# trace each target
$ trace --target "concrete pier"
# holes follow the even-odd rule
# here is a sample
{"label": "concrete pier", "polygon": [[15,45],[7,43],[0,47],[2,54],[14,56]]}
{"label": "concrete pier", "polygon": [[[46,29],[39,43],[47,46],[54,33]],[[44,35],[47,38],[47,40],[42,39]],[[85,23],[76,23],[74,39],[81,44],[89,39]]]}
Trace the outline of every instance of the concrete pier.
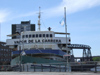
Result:
{"label": "concrete pier", "polygon": [[0,72],[0,75],[100,75],[100,73],[87,72]]}

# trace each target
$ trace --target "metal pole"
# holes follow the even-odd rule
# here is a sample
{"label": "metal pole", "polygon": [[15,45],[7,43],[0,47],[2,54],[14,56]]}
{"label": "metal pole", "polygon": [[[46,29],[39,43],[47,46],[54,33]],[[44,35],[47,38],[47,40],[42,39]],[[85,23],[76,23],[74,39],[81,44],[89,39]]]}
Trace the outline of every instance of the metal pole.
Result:
{"label": "metal pole", "polygon": [[[66,17],[66,7],[64,7],[64,18],[65,22],[64,20],[65,24],[65,28],[66,38],[66,45],[67,55],[68,55],[68,51],[67,48],[68,50],[67,43],[67,30]],[[68,56],[67,57],[67,63],[68,71],[69,71],[68,58]]]}
{"label": "metal pole", "polygon": [[27,73],[28,71],[28,64],[27,66]]}
{"label": "metal pole", "polygon": [[50,65],[50,73],[51,71],[51,63]]}
{"label": "metal pole", "polygon": [[[20,61],[19,65],[20,63],[20,73],[22,71],[21,66],[21,53],[22,45],[19,51],[20,53],[20,58],[19,56],[20,60],[18,61]],[[20,41],[21,39],[21,32],[20,34]]]}
{"label": "metal pole", "polygon": [[20,73],[21,71],[21,50],[19,51],[20,53],[20,58],[19,56],[20,60],[19,58],[20,63],[19,61],[20,69]]}
{"label": "metal pole", "polygon": [[97,73],[97,67],[96,69],[97,65],[97,62],[95,62],[95,73]]}
{"label": "metal pole", "polygon": [[[24,51],[24,37],[21,38],[21,32],[20,34],[20,40],[22,40],[23,41],[21,45],[22,45],[20,50],[20,73],[22,70],[21,65],[21,61],[22,60],[21,56],[22,58],[21,53],[21,49]],[[24,35],[24,33],[26,26],[24,26],[23,37]]]}
{"label": "metal pole", "polygon": [[34,66],[34,73],[35,71],[35,64]]}

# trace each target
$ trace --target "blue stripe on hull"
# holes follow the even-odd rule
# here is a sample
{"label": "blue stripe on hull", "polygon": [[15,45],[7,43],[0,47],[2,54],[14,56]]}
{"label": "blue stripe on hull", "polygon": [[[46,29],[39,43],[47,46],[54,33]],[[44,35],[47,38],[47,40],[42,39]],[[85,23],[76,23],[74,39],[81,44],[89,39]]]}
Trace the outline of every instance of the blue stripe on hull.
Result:
{"label": "blue stripe on hull", "polygon": [[[38,50],[34,49],[32,50],[24,50],[25,53],[28,54],[42,54],[40,53],[45,54],[51,53],[49,54],[54,54],[62,56],[67,53],[60,50],[53,50],[49,49],[45,50]],[[11,53],[16,54],[20,54],[22,51],[14,51]]]}

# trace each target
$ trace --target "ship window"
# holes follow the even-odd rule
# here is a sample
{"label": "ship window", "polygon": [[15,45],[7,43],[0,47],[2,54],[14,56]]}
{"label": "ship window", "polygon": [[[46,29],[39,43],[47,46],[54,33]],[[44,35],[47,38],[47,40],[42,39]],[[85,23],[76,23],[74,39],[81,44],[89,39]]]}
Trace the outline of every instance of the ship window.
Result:
{"label": "ship window", "polygon": [[61,42],[61,40],[58,41]]}
{"label": "ship window", "polygon": [[58,40],[55,41],[58,42]]}
{"label": "ship window", "polygon": [[21,37],[24,38],[24,35]]}
{"label": "ship window", "polygon": [[47,42],[47,40],[44,41]]}
{"label": "ship window", "polygon": [[43,37],[45,37],[45,34],[43,34]]}
{"label": "ship window", "polygon": [[37,41],[40,42],[40,40]]}
{"label": "ship window", "polygon": [[52,34],[50,34],[50,37],[52,37]]}
{"label": "ship window", "polygon": [[50,40],[47,41],[50,42]]}
{"label": "ship window", "polygon": [[38,34],[36,34],[36,37],[38,37]]}
{"label": "ship window", "polygon": [[29,35],[29,38],[31,38],[31,35]]}
{"label": "ship window", "polygon": [[41,33],[40,35],[39,33],[39,37],[42,37]]}
{"label": "ship window", "polygon": [[51,38],[51,42],[53,42],[53,40]]}
{"label": "ship window", "polygon": [[46,37],[49,37],[48,33],[47,35],[46,33]]}
{"label": "ship window", "polygon": [[26,38],[28,38],[28,35],[26,35]]}
{"label": "ship window", "polygon": [[35,37],[34,33],[32,36],[33,37]]}

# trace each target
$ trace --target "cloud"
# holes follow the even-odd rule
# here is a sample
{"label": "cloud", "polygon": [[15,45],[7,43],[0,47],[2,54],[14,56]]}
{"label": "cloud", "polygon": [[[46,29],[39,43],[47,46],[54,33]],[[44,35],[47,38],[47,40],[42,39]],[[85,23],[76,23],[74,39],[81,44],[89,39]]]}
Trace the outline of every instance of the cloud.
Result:
{"label": "cloud", "polygon": [[[100,0],[62,0],[61,4],[60,2],[59,5],[52,8],[50,8],[42,10],[43,14],[41,14],[45,17],[43,18],[49,18],[54,17],[57,16],[55,17],[59,16],[63,16],[64,11],[64,7],[66,7],[67,12],[65,13],[69,14],[77,12],[83,10],[87,9],[100,5]],[[12,17],[7,20],[10,20],[18,18],[31,16],[36,15],[37,12],[38,14],[38,11],[34,11],[30,12],[21,14],[16,14]],[[7,10],[0,10],[0,22],[2,22],[6,21],[8,16],[10,12]]]}
{"label": "cloud", "polygon": [[63,7],[67,7],[67,9],[68,13],[72,13],[75,12],[86,9],[94,7],[100,5],[100,0],[63,0],[62,4],[60,5]]}
{"label": "cloud", "polygon": [[[69,14],[77,12],[83,10],[87,9],[100,5],[100,0],[62,0],[61,4],[60,2],[59,5],[52,8],[49,8],[42,10],[43,14],[41,14],[45,17],[43,18],[49,18],[57,16],[55,17],[59,16],[62,16],[64,12],[64,7],[66,7],[67,12],[65,13]],[[20,14],[13,17],[11,18],[13,19],[22,17],[26,17],[36,15],[37,12],[38,14],[38,11],[31,11],[31,12]],[[3,20],[5,20],[5,16],[3,14],[2,19]],[[4,13],[4,14],[8,15],[5,13]]]}
{"label": "cloud", "polygon": [[74,13],[79,11],[87,9],[100,5],[100,0],[64,0],[60,3],[62,4],[58,4],[60,5],[58,6],[44,10],[47,14],[50,14],[48,15],[44,15],[48,17],[49,15],[49,17],[58,16],[62,16],[64,12],[64,7],[66,7],[67,13],[68,14]]}
{"label": "cloud", "polygon": [[6,21],[8,16],[9,16],[10,12],[7,10],[0,10],[0,23],[1,23]]}

